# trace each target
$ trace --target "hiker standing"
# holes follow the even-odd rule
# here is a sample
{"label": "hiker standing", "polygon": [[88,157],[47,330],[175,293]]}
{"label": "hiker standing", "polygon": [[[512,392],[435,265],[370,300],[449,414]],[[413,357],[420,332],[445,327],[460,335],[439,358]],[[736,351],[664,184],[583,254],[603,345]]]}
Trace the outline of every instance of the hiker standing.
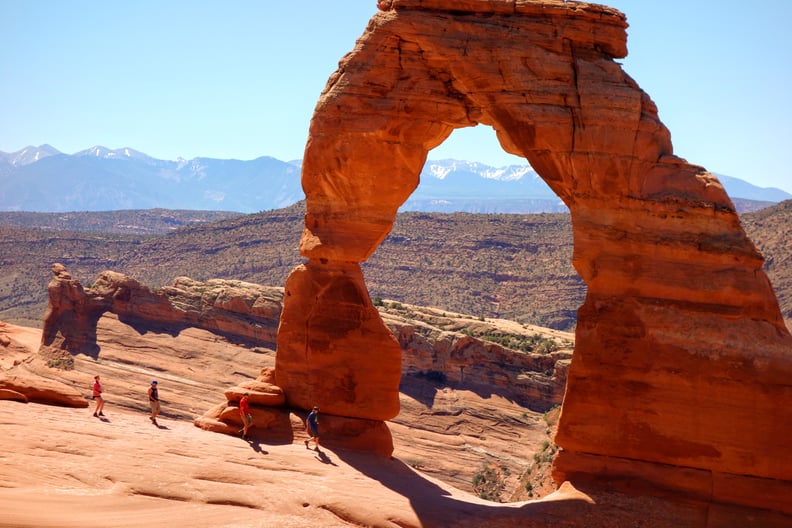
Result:
{"label": "hiker standing", "polygon": [[249,440],[247,435],[249,427],[252,425],[252,416],[249,405],[249,393],[245,392],[239,401],[239,410],[243,424],[243,428],[239,431],[242,435],[242,439]]}
{"label": "hiker standing", "polygon": [[[319,436],[318,421],[319,407],[314,406],[312,410],[309,414],[305,422],[306,424],[306,431],[311,439],[313,439],[315,443],[315,451],[319,451]],[[305,441],[306,448],[309,448],[310,439]]]}
{"label": "hiker standing", "polygon": [[103,411],[104,403],[105,403],[102,394],[103,390],[100,381],[100,377],[101,376],[97,375],[94,377],[94,381],[92,389],[92,397],[96,404],[95,410],[93,414],[94,417],[104,417]]}
{"label": "hiker standing", "polygon": [[154,425],[158,425],[156,418],[160,411],[160,403],[158,393],[158,383],[155,379],[151,384],[148,390],[148,394],[151,411],[150,419]]}

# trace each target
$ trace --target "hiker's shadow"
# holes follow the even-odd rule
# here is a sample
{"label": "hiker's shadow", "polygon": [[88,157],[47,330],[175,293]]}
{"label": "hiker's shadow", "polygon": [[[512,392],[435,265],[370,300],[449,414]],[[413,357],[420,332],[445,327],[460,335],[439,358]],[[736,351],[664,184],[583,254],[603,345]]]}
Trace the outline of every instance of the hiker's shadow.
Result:
{"label": "hiker's shadow", "polygon": [[264,455],[270,454],[267,452],[269,451],[264,450],[261,446],[260,442],[256,440],[249,440],[248,442],[253,450],[257,453]]}
{"label": "hiker's shadow", "polygon": [[331,465],[337,467],[337,464],[331,460],[329,456],[323,451],[319,450],[321,451],[315,451],[315,455],[317,459],[321,461],[322,463]]}

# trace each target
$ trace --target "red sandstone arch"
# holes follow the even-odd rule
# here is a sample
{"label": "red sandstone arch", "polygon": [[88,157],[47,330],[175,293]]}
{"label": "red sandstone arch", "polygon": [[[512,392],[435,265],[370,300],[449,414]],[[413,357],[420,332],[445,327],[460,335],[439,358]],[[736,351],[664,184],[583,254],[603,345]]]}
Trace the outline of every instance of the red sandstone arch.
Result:
{"label": "red sandstone arch", "polygon": [[783,498],[792,492],[792,458],[789,445],[792,366],[792,339],[784,326],[772,288],[762,270],[762,258],[742,229],[732,203],[714,175],[673,155],[669,132],[658,119],[656,106],[614,60],[626,55],[626,20],[618,11],[589,3],[542,0],[379,0],[381,10],[330,79],[315,109],[301,174],[307,207],[300,252],[310,260],[289,276],[278,338],[276,377],[291,403],[306,408],[319,401],[328,413],[378,420],[390,419],[398,413],[399,348],[371,304],[360,267],[390,231],[398,208],[414,190],[428,151],[445,140],[454,129],[480,123],[493,127],[504,150],[525,158],[570,208],[574,235],[574,264],[589,290],[578,317],[577,344],[556,441],[563,450],[555,463],[555,478],[636,477],[713,500],[750,504],[790,512]]}

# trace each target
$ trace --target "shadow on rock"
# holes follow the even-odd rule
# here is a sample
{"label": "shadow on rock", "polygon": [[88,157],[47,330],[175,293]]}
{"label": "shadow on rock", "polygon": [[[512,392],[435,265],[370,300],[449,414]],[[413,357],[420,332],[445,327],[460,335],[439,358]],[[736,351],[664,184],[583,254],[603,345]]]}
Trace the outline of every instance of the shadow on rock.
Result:
{"label": "shadow on rock", "polygon": [[463,527],[475,527],[486,526],[490,528],[505,527],[556,527],[560,525],[570,527],[587,526],[590,515],[596,506],[590,498],[567,483],[557,492],[541,500],[516,503],[502,503],[488,502],[473,496],[460,495],[454,496],[427,477],[420,474],[398,459],[387,459],[371,455],[338,450],[337,456],[370,478],[376,480],[410,501],[411,507],[420,520],[423,528],[438,528],[450,526]]}

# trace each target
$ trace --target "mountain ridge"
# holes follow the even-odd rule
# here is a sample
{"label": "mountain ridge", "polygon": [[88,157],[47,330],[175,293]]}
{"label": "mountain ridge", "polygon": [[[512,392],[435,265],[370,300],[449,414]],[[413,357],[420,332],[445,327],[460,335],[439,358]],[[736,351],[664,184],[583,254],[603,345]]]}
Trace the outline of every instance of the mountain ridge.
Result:
{"label": "mountain ridge", "polygon": [[[160,160],[129,147],[110,149],[99,145],[68,155],[46,144],[38,147],[30,146],[13,153],[0,152],[0,211],[64,212],[151,209],[227,211],[247,214],[286,207],[304,198],[300,181],[300,160],[282,161],[270,156],[261,156],[252,160],[220,159],[201,157],[190,159]],[[567,212],[565,205],[529,165],[490,166],[479,162],[446,159],[427,161],[421,173],[421,184],[402,206],[400,212],[412,211],[450,213],[456,212],[521,214]],[[740,212],[754,211],[792,197],[788,192],[774,188],[761,188],[734,177],[717,174]]]}

